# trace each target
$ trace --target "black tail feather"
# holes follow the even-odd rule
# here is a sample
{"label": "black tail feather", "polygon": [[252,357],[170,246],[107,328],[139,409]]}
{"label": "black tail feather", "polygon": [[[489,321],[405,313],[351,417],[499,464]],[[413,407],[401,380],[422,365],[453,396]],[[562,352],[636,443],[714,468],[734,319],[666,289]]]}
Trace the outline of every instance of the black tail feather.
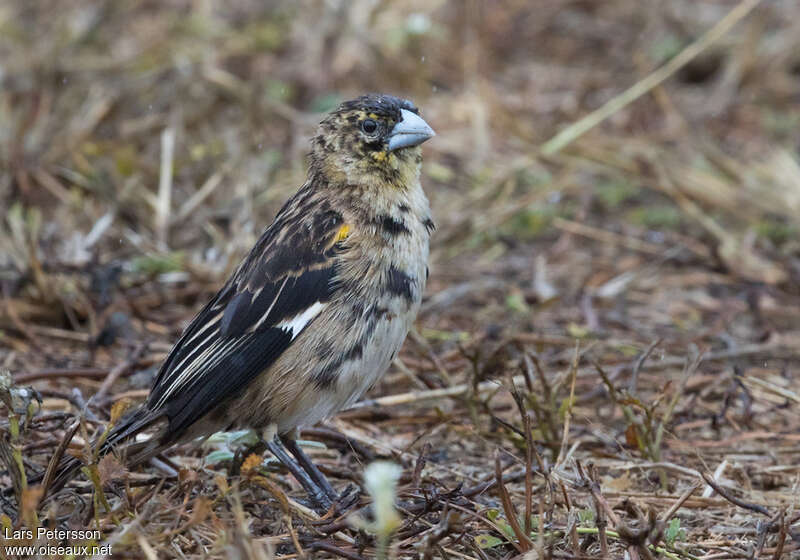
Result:
{"label": "black tail feather", "polygon": [[[146,461],[164,449],[168,444],[163,443],[163,438],[157,433],[149,441],[126,443],[126,441],[143,431],[159,420],[162,416],[154,414],[145,408],[141,407],[124,416],[112,429],[100,446],[98,456],[101,457],[113,450],[118,451],[125,464],[129,466],[134,466]],[[47,490],[48,494],[57,492],[76,476],[84,464],[83,460],[70,456],[66,456],[61,459],[54,476]],[[30,483],[41,483],[44,477],[44,473],[30,479]]]}

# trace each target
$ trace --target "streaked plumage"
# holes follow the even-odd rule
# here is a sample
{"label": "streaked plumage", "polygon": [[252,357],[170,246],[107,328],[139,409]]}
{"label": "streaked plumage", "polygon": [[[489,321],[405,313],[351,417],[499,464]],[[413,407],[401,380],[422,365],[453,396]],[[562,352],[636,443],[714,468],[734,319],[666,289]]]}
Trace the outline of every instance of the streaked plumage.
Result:
{"label": "streaked plumage", "polygon": [[[290,198],[227,283],[190,323],[162,366],[145,404],[122,420],[109,436],[105,447],[119,446],[129,463],[140,463],[174,443],[226,429],[276,427],[279,435],[291,434],[296,427],[316,423],[357,400],[389,367],[417,314],[426,283],[429,240],[433,227],[428,201],[420,185],[421,143],[434,134],[410,102],[387,95],[368,95],[345,103],[323,120],[313,141],[307,182]],[[128,443],[132,435],[154,428],[154,435],[146,442]],[[75,463],[64,465],[56,485],[66,482]]]}

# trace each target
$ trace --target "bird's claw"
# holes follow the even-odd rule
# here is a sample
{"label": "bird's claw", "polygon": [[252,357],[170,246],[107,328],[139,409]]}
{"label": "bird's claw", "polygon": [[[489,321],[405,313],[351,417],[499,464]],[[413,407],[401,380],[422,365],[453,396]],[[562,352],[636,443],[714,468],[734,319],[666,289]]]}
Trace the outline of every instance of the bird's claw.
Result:
{"label": "bird's claw", "polygon": [[309,492],[307,505],[323,516],[330,512],[332,507],[334,515],[339,515],[345,512],[351,508],[358,502],[360,495],[360,490],[355,484],[350,484],[339,494],[333,493],[332,497],[320,487],[310,494]]}

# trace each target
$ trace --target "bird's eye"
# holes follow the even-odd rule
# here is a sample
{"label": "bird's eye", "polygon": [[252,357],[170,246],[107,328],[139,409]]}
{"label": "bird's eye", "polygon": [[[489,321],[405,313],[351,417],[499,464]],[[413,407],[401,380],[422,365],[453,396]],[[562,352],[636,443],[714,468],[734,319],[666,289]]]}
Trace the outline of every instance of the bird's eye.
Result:
{"label": "bird's eye", "polygon": [[374,133],[378,129],[378,124],[375,120],[371,119],[365,119],[362,123],[361,127],[364,132],[368,134]]}

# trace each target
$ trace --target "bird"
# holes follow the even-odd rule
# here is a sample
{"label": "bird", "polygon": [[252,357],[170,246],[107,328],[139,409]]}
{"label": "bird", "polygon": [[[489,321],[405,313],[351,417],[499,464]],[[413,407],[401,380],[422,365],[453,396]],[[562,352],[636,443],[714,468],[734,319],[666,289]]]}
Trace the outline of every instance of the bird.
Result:
{"label": "bird", "polygon": [[[122,417],[98,444],[98,456],[113,451],[131,468],[178,444],[233,429],[250,429],[265,434],[265,446],[295,476],[315,506],[326,512],[340,496],[296,442],[298,428],[318,423],[357,401],[389,369],[417,315],[427,281],[430,238],[435,228],[428,199],[420,183],[421,144],[436,135],[412,101],[386,94],[369,94],[344,102],[322,119],[311,141],[307,179],[287,201],[224,285],[191,321],[162,363],[144,403]],[[81,460],[70,456],[61,460],[49,488],[54,491],[64,486],[81,469]]]}

